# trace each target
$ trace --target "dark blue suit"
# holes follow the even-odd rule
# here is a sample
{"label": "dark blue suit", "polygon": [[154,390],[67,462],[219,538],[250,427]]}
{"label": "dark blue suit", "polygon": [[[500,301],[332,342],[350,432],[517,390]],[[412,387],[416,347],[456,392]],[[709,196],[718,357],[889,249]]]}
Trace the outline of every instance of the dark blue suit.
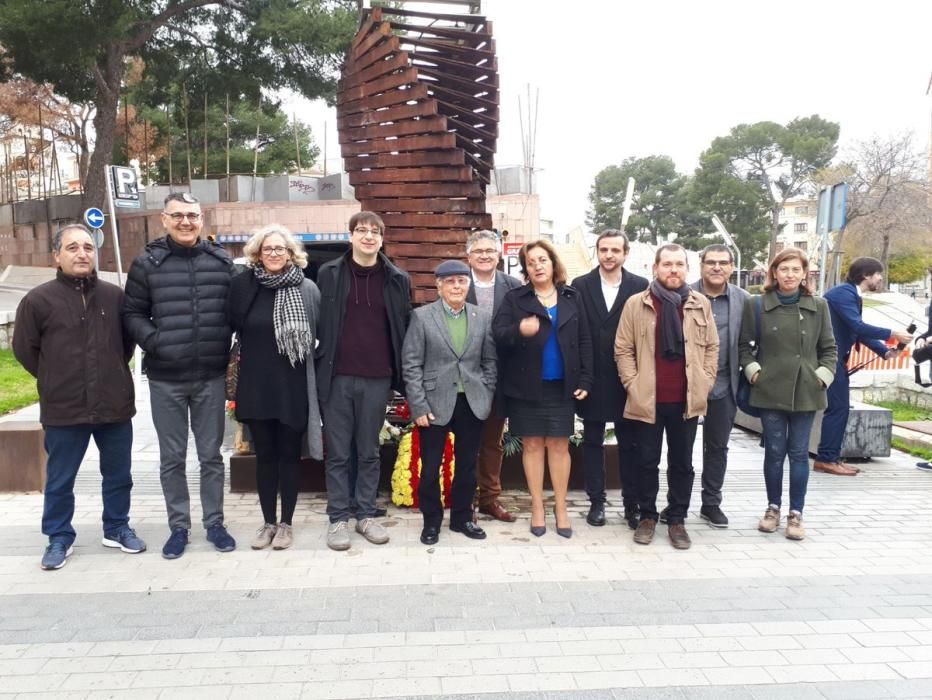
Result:
{"label": "dark blue suit", "polygon": [[838,352],[838,358],[834,381],[829,386],[827,392],[828,404],[822,419],[820,444],[818,448],[817,461],[828,463],[839,462],[841,449],[849,414],[849,380],[846,368],[846,363],[853,346],[860,341],[881,357],[890,349],[883,341],[890,337],[891,330],[864,323],[861,317],[861,300],[856,285],[846,282],[831,288],[824,296],[829,306],[833,330]]}

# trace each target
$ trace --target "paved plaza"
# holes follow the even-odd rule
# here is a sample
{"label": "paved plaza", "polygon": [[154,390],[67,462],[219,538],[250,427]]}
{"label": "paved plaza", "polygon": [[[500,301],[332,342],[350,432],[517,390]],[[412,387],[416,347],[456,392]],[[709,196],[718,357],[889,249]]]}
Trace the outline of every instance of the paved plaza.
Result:
{"label": "paved plaza", "polygon": [[[652,546],[638,546],[621,523],[618,494],[613,494],[608,527],[588,527],[584,493],[573,493],[574,537],[566,541],[550,529],[540,540],[529,535],[526,509],[516,524],[482,521],[490,537],[479,543],[443,529],[439,545],[429,548],[419,544],[420,514],[389,508],[390,544],[378,548],[355,535],[349,552],[334,553],[325,547],[325,502],[319,495],[301,495],[295,519],[296,546],[288,551],[251,551],[247,544],[262,521],[256,495],[227,495],[226,522],[240,545],[232,554],[216,553],[197,524],[184,557],[166,562],[159,553],[168,531],[158,478],[158,452],[144,380],[138,388],[132,523],[149,545],[149,552],[132,556],[101,547],[99,479],[92,450],[78,479],[75,552],[61,571],[41,571],[40,494],[0,496],[0,698],[137,698],[346,698],[438,696],[488,698],[869,698],[932,697],[932,475],[915,469],[915,459],[901,453],[866,464],[856,478],[811,474],[806,514],[808,538],[800,544],[755,530],[766,505],[757,437],[734,430],[723,507],[732,520],[728,530],[712,530],[699,519],[699,474],[687,523],[694,547],[685,552],[672,549],[662,525]],[[4,420],[36,419],[34,406]],[[505,500],[520,505],[524,495],[510,492]],[[696,442],[696,465],[701,464],[701,439]],[[195,522],[200,516],[194,485]]]}

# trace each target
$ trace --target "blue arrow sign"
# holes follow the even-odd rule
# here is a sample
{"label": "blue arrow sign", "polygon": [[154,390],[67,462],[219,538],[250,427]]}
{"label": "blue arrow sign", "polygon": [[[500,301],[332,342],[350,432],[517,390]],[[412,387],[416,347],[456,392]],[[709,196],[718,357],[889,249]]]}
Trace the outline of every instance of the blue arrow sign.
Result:
{"label": "blue arrow sign", "polygon": [[105,219],[103,212],[99,208],[91,207],[84,212],[84,222],[90,227],[94,229],[100,228],[103,226]]}

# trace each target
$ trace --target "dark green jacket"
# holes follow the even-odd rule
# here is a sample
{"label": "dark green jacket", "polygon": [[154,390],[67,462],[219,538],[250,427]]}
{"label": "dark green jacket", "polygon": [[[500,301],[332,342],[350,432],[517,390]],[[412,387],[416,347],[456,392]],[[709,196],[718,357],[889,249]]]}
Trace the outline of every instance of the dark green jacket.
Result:
{"label": "dark green jacket", "polygon": [[755,359],[750,341],[757,339],[754,311],[756,296],[745,301],[739,345],[740,360],[749,381],[759,371],[757,382],[751,387],[750,404],[758,408],[797,412],[822,410],[826,407],[826,389],[833,379],[836,365],[837,351],[827,304],[823,298],[803,295],[798,305],[782,306],[775,292],[766,292],[762,298],[760,357]]}

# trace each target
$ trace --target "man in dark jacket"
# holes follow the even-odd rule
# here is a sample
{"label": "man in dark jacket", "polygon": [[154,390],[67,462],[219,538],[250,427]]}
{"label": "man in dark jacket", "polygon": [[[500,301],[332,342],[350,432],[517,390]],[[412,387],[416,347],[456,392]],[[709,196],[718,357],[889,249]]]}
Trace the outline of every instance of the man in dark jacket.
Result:
{"label": "man in dark jacket", "polygon": [[836,369],[834,379],[827,389],[827,407],[822,417],[820,440],[813,470],[838,475],[856,475],[859,470],[841,461],[841,450],[849,414],[849,379],[846,367],[851,350],[858,343],[862,343],[880,357],[887,359],[898,355],[898,350],[887,346],[883,341],[892,337],[899,343],[907,344],[912,341],[912,335],[907,332],[878,327],[865,323],[862,319],[862,297],[865,292],[875,292],[882,289],[884,266],[879,260],[869,257],[861,257],[852,261],[847,273],[845,282],[830,289],[824,295],[830,311],[833,330],[838,352]]}
{"label": "man in dark jacket", "polygon": [[[496,233],[488,230],[479,230],[469,235],[466,245],[469,266],[471,270],[471,283],[466,298],[467,303],[475,304],[485,310],[492,319],[500,307],[506,293],[511,289],[521,286],[521,282],[516,278],[498,271],[497,267],[500,257],[500,243]],[[497,407],[493,405],[488,417],[483,421],[477,465],[478,493],[478,511],[503,522],[515,522],[515,516],[504,508],[499,499],[501,492],[502,443],[505,419],[497,414]]]}
{"label": "man in dark jacket", "polygon": [[151,406],[160,449],[160,474],[171,534],[161,553],[170,560],[183,555],[191,526],[190,501],[185,468],[187,451],[189,416],[200,465],[200,495],[207,538],[219,552],[233,551],[236,543],[223,525],[224,464],[220,452],[224,429],[224,380],[231,342],[231,332],[224,309],[233,270],[232,260],[219,244],[199,238],[203,223],[199,202],[187,192],[167,195],[161,219],[167,235],[150,242],[129,268],[123,314],[125,328],[146,353],[143,366],[148,375]]}
{"label": "man in dark jacket", "polygon": [[629,420],[623,418],[626,392],[620,380],[614,358],[614,341],[621,313],[629,296],[648,288],[647,279],[624,270],[623,266],[629,251],[629,242],[623,231],[610,229],[601,233],[596,242],[597,268],[573,280],[572,286],[579,291],[592,338],[594,378],[592,390],[586,399],[577,403],[577,412],[583,419],[583,457],[585,473],[585,486],[591,505],[586,521],[592,526],[605,525],[605,486],[604,441],[606,422],[613,422],[618,446],[618,461],[625,518],[630,529],[636,529],[638,524],[637,466],[633,440],[634,430]]}
{"label": "man in dark jacket", "polygon": [[[707,410],[703,423],[703,465],[701,479],[702,487],[700,516],[714,528],[727,528],[729,520],[721,509],[722,491],[727,463],[728,445],[737,409],[736,399],[739,367],[738,347],[744,303],[750,295],[739,287],[728,282],[733,271],[733,258],[729,248],[721,244],[710,244],[700,254],[701,278],[690,286],[709,300],[719,339],[718,369],[715,381],[709,395]],[[668,509],[660,513],[660,522],[667,522]]]}
{"label": "man in dark jacket", "polygon": [[40,565],[48,571],[61,568],[72,551],[76,534],[72,524],[75,504],[74,482],[92,435],[100,453],[103,509],[103,545],[131,553],[145,551],[146,545],[128,525],[132,483],[131,470],[132,420],[135,414],[134,385],[128,366],[134,343],[122,332],[119,317],[123,296],[121,288],[97,279],[94,262],[96,250],[89,231],[81,224],[71,224],[54,234],[53,255],[59,268],[55,279],[31,290],[18,305],[12,347],[17,360],[37,379],[40,402],[40,420],[44,427],[47,456],[42,531],[50,540]]}
{"label": "man in dark jacket", "polygon": [[[385,225],[375,213],[363,211],[350,218],[351,249],[344,255],[321,266],[317,277],[322,298],[319,326],[319,345],[316,352],[318,395],[322,408],[326,449],[326,478],[330,524],[326,541],[330,548],[339,551],[350,548],[348,525],[353,494],[356,502],[356,531],[373,544],[388,543],[388,531],[376,519],[376,496],[380,472],[379,433],[383,424],[387,402],[392,389],[403,392],[401,364],[403,342],[411,310],[409,277],[381,253]],[[357,477],[354,487],[349,472],[354,453],[357,460]]]}

